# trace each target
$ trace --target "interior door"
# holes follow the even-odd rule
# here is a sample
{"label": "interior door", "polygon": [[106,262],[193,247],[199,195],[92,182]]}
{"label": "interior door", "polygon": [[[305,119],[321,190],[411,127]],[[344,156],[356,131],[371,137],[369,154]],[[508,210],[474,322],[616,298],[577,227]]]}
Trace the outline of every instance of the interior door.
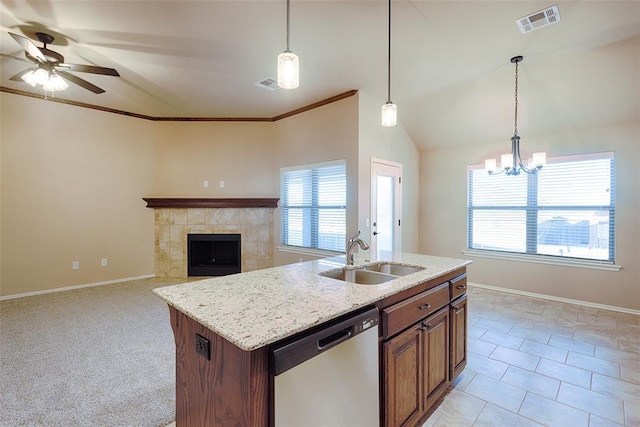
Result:
{"label": "interior door", "polygon": [[398,163],[372,158],[371,163],[371,234],[370,239],[371,255],[379,260],[382,254],[401,251],[401,241],[402,193],[401,189],[402,175],[402,165]]}

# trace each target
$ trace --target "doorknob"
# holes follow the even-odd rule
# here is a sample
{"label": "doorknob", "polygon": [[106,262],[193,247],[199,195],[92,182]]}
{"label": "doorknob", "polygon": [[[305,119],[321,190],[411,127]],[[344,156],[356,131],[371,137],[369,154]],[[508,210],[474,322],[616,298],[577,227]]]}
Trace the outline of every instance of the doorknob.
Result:
{"label": "doorknob", "polygon": [[374,230],[373,235],[376,236],[381,233],[378,233],[380,232],[375,231]]}

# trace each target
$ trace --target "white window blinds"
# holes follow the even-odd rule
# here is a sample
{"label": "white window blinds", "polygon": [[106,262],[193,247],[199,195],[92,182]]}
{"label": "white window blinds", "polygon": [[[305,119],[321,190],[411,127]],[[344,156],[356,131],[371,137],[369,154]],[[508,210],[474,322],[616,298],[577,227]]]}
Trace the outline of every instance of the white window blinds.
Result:
{"label": "white window blinds", "polygon": [[339,161],[293,168],[281,169],[281,242],[284,245],[341,252],[345,251],[346,228],[346,161]]}
{"label": "white window blinds", "polygon": [[468,248],[476,249],[614,262],[615,252],[615,155],[611,152],[549,159],[548,163],[536,174],[531,175],[523,173],[517,176],[489,175],[483,168],[470,166],[468,172]]}

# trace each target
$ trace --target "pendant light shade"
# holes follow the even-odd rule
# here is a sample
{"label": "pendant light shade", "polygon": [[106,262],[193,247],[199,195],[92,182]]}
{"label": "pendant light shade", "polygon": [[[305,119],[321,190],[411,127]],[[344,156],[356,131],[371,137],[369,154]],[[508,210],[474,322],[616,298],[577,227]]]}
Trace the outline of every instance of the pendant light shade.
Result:
{"label": "pendant light shade", "polygon": [[397,106],[389,101],[382,106],[382,126],[390,127],[397,125]]}
{"label": "pendant light shade", "polygon": [[289,49],[290,35],[290,0],[287,0],[286,5],[287,9],[286,24],[286,50],[282,53],[278,55],[277,68],[277,78],[278,86],[285,89],[296,89],[299,85],[299,57]]}
{"label": "pendant light shade", "polygon": [[278,70],[277,74],[278,86],[285,89],[296,89],[299,85],[299,59],[297,55],[288,50],[278,55]]}
{"label": "pendant light shade", "polygon": [[388,63],[387,61],[388,69],[388,77],[387,81],[388,97],[387,102],[382,107],[382,116],[381,125],[387,127],[396,126],[397,122],[397,106],[390,100],[391,76],[391,0],[389,0],[388,3]]}

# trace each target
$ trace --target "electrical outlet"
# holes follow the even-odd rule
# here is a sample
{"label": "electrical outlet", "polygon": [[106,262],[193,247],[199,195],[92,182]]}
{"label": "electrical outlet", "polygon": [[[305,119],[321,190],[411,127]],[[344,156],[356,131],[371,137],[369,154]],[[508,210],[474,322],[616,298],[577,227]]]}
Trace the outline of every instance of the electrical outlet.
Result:
{"label": "electrical outlet", "polygon": [[76,270],[79,269],[79,263],[78,261],[74,261],[73,263],[72,261],[72,269]]}
{"label": "electrical outlet", "polygon": [[195,345],[196,352],[204,357],[208,360],[210,360],[210,341],[206,338],[198,334],[196,334],[196,338]]}
{"label": "electrical outlet", "polygon": [[222,188],[226,187],[225,186],[225,181],[220,181],[219,183],[219,187]]}
{"label": "electrical outlet", "polygon": [[108,260],[107,258],[103,258],[102,260],[101,258],[101,266],[104,267],[108,265]]}
{"label": "electrical outlet", "polygon": [[208,180],[204,180],[203,182],[203,186],[204,188],[208,188],[209,186],[209,182]]}

